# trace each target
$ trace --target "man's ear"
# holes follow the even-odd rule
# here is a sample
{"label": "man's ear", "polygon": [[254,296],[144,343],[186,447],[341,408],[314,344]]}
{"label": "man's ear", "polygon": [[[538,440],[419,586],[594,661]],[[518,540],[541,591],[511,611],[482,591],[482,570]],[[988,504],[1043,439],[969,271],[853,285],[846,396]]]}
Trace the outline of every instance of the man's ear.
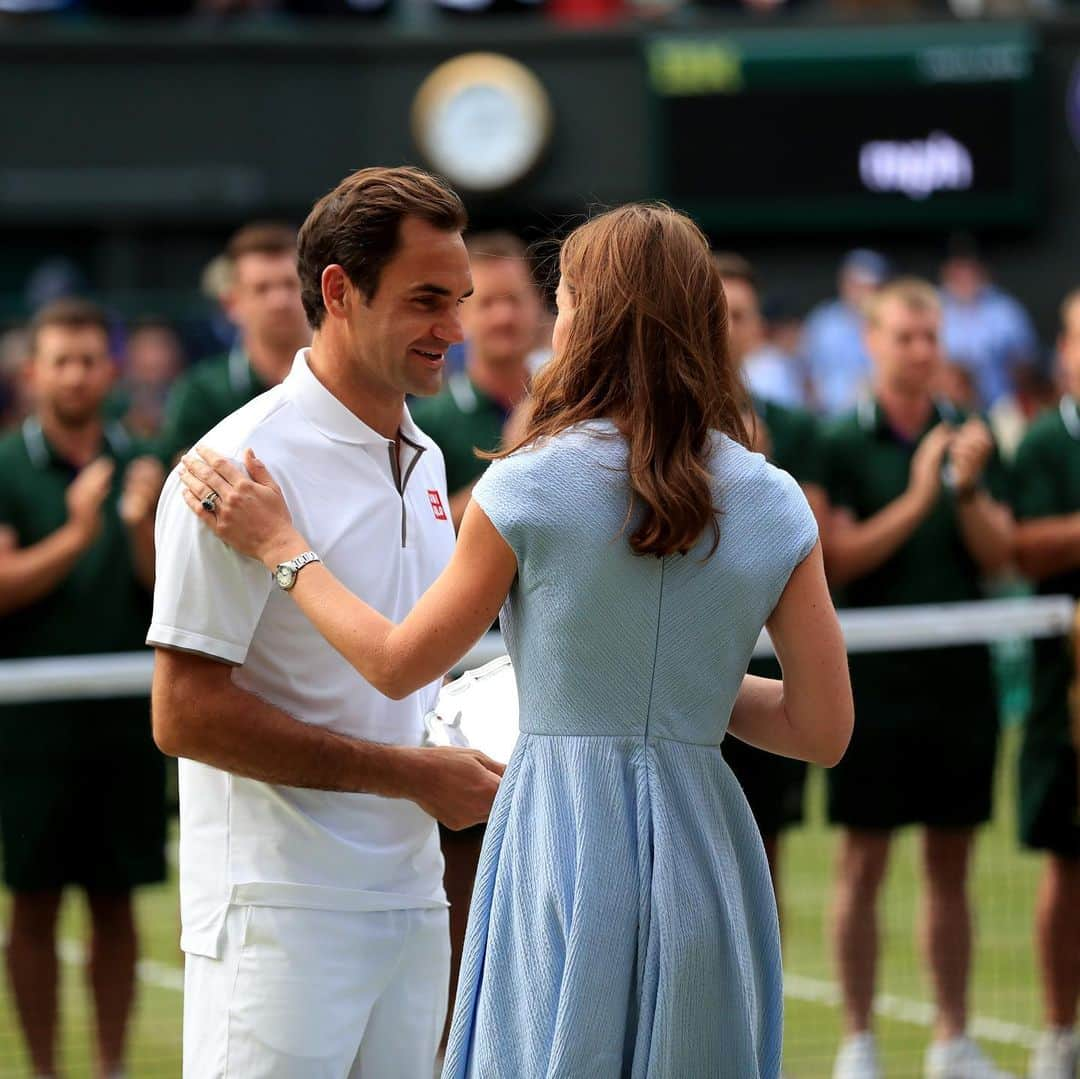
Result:
{"label": "man's ear", "polygon": [[327,313],[330,317],[339,318],[347,317],[351,299],[351,294],[356,291],[343,267],[338,264],[332,264],[324,268],[321,277],[322,298]]}

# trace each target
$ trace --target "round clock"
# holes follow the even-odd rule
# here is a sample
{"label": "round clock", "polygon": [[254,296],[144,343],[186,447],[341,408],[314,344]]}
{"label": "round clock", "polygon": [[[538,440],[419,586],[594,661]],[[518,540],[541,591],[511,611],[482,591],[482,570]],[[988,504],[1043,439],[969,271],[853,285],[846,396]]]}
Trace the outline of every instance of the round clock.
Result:
{"label": "round clock", "polygon": [[412,106],[412,128],[417,144],[432,167],[456,185],[476,192],[493,192],[506,188],[524,177],[538,161],[548,141],[551,127],[551,109],[547,93],[535,75],[520,63],[502,55],[478,52],[463,55],[441,64],[423,81]]}

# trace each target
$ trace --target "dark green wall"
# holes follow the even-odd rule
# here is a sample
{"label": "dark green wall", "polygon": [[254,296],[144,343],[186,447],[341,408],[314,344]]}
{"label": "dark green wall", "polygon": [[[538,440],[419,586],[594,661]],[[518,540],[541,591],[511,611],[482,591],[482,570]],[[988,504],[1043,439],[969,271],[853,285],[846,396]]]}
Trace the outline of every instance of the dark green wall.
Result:
{"label": "dark green wall", "polygon": [[[521,59],[541,77],[553,100],[557,134],[545,161],[523,185],[501,198],[470,201],[475,222],[527,229],[532,238],[560,228],[591,206],[653,196],[642,31],[556,32],[537,22],[503,24],[455,22],[408,31],[362,24],[168,25],[150,29],[80,24],[5,25],[0,41],[0,317],[19,313],[18,284],[29,267],[49,253],[70,253],[107,297],[132,312],[148,306],[166,310],[192,294],[199,269],[233,226],[250,217],[272,214],[301,219],[312,201],[350,170],[366,164],[418,162],[409,127],[409,108],[418,85],[438,62],[464,51],[487,47]],[[1041,25],[1047,187],[1045,213],[1035,226],[980,236],[1003,284],[1030,305],[1045,335],[1053,332],[1055,307],[1065,288],[1080,281],[1080,153],[1066,130],[1065,97],[1069,73],[1080,58],[1080,21],[1073,17]],[[766,282],[780,282],[807,302],[829,293],[836,261],[850,245],[873,243],[888,249],[905,270],[931,274],[943,248],[944,233],[874,233],[716,236],[721,245],[739,247],[758,262]]]}

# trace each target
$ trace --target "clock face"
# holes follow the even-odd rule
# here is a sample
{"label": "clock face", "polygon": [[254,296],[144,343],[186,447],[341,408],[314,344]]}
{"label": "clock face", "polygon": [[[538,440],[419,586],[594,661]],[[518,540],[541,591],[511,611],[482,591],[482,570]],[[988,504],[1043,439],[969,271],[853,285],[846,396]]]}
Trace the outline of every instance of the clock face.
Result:
{"label": "clock face", "polygon": [[545,91],[532,73],[514,60],[492,54],[468,54],[440,66],[424,81],[413,105],[413,123],[415,138],[431,165],[458,186],[476,191],[494,191],[507,187],[522,178],[536,164],[547,142],[550,125],[550,109]]}
{"label": "clock face", "polygon": [[277,583],[281,588],[286,589],[290,588],[295,577],[296,572],[292,567],[283,565],[278,567],[275,572],[275,578]]}

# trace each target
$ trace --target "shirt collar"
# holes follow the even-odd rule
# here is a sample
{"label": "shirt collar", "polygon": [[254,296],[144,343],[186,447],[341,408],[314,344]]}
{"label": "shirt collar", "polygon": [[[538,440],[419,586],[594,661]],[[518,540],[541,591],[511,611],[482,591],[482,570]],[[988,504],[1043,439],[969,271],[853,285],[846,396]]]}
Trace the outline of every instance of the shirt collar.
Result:
{"label": "shirt collar", "polygon": [[425,448],[429,440],[415,423],[408,409],[407,405],[403,405],[403,414],[399,430],[401,438],[415,448]]}
{"label": "shirt collar", "polygon": [[1066,394],[1059,400],[1059,411],[1067,433],[1075,440],[1080,441],[1080,412],[1078,408],[1076,399],[1070,395]]}
{"label": "shirt collar", "polygon": [[238,396],[248,398],[272,388],[254,368],[241,342],[237,342],[228,354],[227,372],[230,388]]}
{"label": "shirt collar", "polygon": [[508,407],[500,400],[493,397],[478,386],[466,369],[451,376],[448,380],[447,386],[459,410],[464,414],[475,414],[481,406],[499,413],[505,423],[514,409]]}
{"label": "shirt collar", "polygon": [[[883,434],[894,435],[895,433],[886,418],[876,397],[870,394],[863,394],[858,398],[856,406],[856,416],[860,427],[865,431],[879,435]],[[932,412],[919,438],[940,422],[959,424],[963,418],[957,408],[944,398],[934,396]]]}
{"label": "shirt collar", "polygon": [[[31,463],[39,470],[43,470],[55,464],[62,464],[68,467],[73,466],[57,453],[46,437],[39,419],[33,414],[24,420],[21,431],[25,447]],[[120,457],[130,449],[132,439],[125,429],[117,420],[106,424],[103,431],[105,444],[113,457]]]}
{"label": "shirt collar", "polygon": [[[362,421],[328,390],[311,371],[309,363],[310,348],[303,348],[297,353],[291,370],[283,384],[290,397],[297,405],[307,420],[324,435],[333,440],[358,445],[385,445],[393,443]],[[416,445],[425,443],[425,438],[403,403],[400,433],[405,440]]]}

